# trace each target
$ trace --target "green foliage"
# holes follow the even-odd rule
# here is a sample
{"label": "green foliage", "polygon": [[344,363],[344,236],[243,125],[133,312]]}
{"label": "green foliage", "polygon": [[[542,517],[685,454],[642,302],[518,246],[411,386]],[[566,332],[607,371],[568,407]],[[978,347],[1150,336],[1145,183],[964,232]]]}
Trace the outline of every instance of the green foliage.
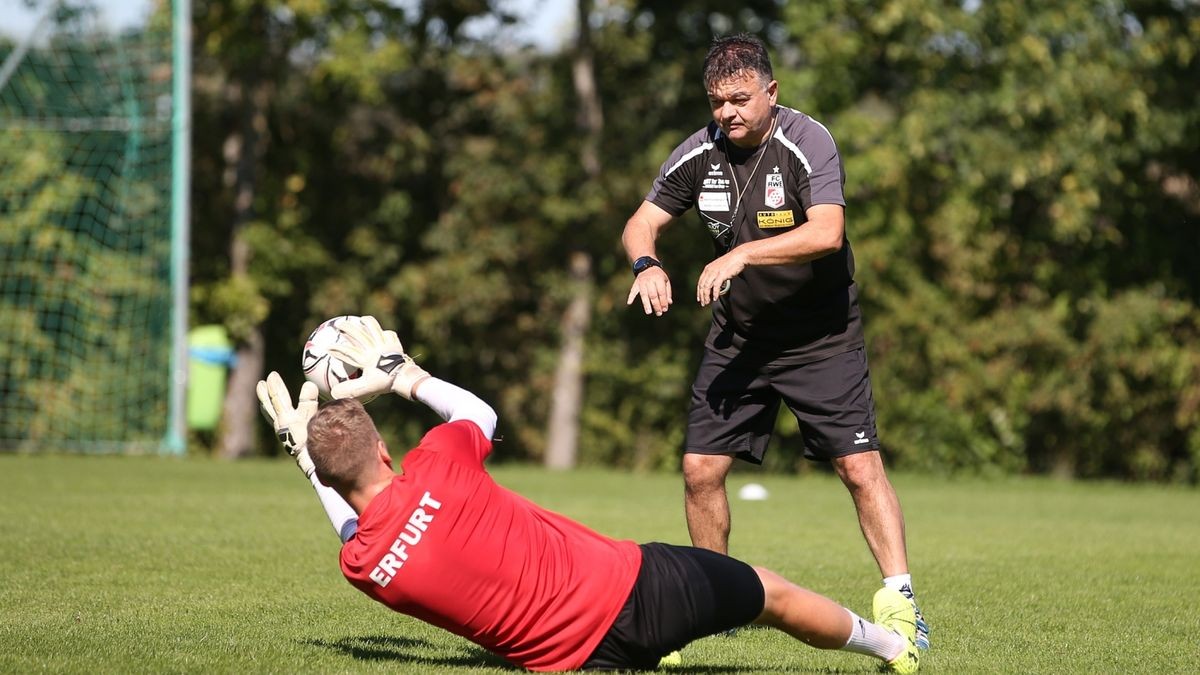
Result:
{"label": "green foliage", "polygon": [[[689,389],[708,315],[687,299],[712,246],[692,214],[669,229],[660,247],[675,286],[676,307],[664,318],[649,318],[623,304],[630,280],[618,236],[670,148],[709,119],[698,71],[713,34],[751,29],[770,41],[783,103],[813,114],[833,131],[847,168],[848,234],[855,246],[882,437],[890,458],[901,465],[954,472],[1046,473],[1198,481],[1197,317],[1200,196],[1198,10],[1190,3],[963,3],[926,0],[743,3],[618,1],[597,6],[592,41],[604,118],[600,179],[590,179],[582,166],[569,40],[560,52],[540,52],[500,38],[511,20],[497,3],[417,3],[403,10],[370,0],[207,1],[197,6],[196,203],[211,205],[196,212],[194,317],[240,330],[263,321],[268,367],[297,382],[299,343],[322,318],[345,313],[371,313],[393,327],[432,372],[472,387],[501,412],[501,458],[541,457],[564,308],[576,292],[591,292],[592,314],[587,343],[582,462],[634,468],[675,466],[683,438]],[[224,146],[235,124],[236,80],[250,68],[272,86],[254,218],[241,237],[252,252],[249,279],[226,280],[233,203]],[[770,465],[784,470],[804,465],[793,421],[782,415]],[[421,414],[380,411],[382,426],[410,438],[420,433]],[[577,252],[591,260],[591,278],[582,286],[571,280],[566,263]]]}
{"label": "green foliage", "polygon": [[851,2],[788,6],[788,24],[797,38],[795,60],[780,78],[784,92],[794,91],[805,108],[826,119],[841,145],[848,172],[848,230],[857,248],[883,436],[897,461],[933,469],[976,467],[1196,481],[1194,445],[1198,278],[1186,267],[1198,248],[1193,223],[1200,210],[1195,183],[1186,191],[1171,185],[1200,168],[1194,151],[1200,123],[1195,88],[1183,83],[1200,68],[1192,47],[1200,29],[1194,8],[1081,3],[1047,6],[1022,2],[988,2],[975,7],[916,1],[876,3]]}

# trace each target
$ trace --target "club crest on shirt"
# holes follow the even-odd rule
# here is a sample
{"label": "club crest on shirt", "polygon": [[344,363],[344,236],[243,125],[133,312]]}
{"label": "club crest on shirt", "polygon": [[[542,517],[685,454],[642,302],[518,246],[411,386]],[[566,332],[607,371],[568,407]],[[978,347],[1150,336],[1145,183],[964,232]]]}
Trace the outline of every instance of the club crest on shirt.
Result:
{"label": "club crest on shirt", "polygon": [[779,168],[776,166],[774,172],[766,175],[765,204],[768,208],[777,209],[784,205],[785,197],[782,174],[779,172]]}

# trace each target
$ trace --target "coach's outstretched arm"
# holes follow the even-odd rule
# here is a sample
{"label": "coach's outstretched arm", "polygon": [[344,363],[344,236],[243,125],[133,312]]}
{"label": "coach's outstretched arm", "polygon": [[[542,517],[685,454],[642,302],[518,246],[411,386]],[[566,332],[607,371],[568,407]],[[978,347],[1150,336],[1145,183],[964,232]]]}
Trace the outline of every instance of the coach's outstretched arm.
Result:
{"label": "coach's outstretched arm", "polygon": [[329,354],[361,369],[361,376],[333,385],[331,395],[335,398],[366,398],[389,392],[394,392],[410,400],[421,401],[449,422],[467,420],[474,422],[487,438],[491,438],[496,428],[497,415],[489,405],[472,393],[453,384],[432,376],[417,364],[406,354],[396,333],[390,330],[384,331],[373,316],[361,316],[359,322],[344,322],[337,327],[344,339],[329,347]]}
{"label": "coach's outstretched arm", "polygon": [[302,386],[296,405],[292,405],[290,394],[279,373],[272,371],[267,379],[257,382],[256,391],[262,411],[272,425],[284,449],[292,456],[315,490],[322,505],[335,530],[344,543],[357,531],[357,515],[349,504],[332,489],[320,483],[315,473],[315,467],[309,456],[306,445],[307,437],[307,424],[317,411],[317,387],[309,381]]}

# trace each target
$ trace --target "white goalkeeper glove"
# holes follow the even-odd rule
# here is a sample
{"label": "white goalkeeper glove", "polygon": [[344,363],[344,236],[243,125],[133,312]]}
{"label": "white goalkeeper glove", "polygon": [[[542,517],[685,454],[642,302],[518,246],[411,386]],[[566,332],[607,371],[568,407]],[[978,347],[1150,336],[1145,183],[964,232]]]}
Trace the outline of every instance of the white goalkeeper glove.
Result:
{"label": "white goalkeeper glove", "polygon": [[429,373],[420,367],[406,354],[396,333],[390,330],[384,332],[376,319],[370,315],[360,317],[360,321],[349,321],[338,323],[338,329],[344,338],[327,348],[330,354],[348,364],[358,367],[362,371],[360,376],[334,385],[331,389],[332,397],[366,399],[391,391],[412,401],[412,392],[417,383],[429,377]]}
{"label": "white goalkeeper glove", "polygon": [[260,380],[255,387],[263,414],[268,419],[285,450],[293,457],[305,476],[311,479],[315,469],[306,447],[308,422],[316,414],[318,407],[318,391],[316,385],[311,382],[305,382],[301,389],[296,405],[293,407],[290,394],[282,379],[277,372],[271,371],[265,381]]}

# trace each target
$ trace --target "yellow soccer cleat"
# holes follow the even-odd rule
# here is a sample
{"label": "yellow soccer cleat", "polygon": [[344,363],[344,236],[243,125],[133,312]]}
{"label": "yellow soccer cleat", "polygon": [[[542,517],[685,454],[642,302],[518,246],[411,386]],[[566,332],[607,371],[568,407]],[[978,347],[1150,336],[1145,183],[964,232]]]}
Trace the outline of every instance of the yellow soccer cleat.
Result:
{"label": "yellow soccer cleat", "polygon": [[928,624],[925,620],[911,588],[910,584],[903,584],[898,590],[913,603],[916,621],[916,634],[915,643],[919,649],[924,650],[930,649],[930,629]]}
{"label": "yellow soccer cleat", "polygon": [[672,651],[672,652],[661,658],[658,668],[679,666],[682,665],[682,657],[680,651]]}
{"label": "yellow soccer cleat", "polygon": [[903,638],[905,642],[905,648],[899,655],[887,662],[887,671],[904,674],[916,673],[919,668],[919,652],[916,644],[917,624],[913,602],[898,591],[884,587],[876,592],[873,601],[873,613],[875,623]]}

